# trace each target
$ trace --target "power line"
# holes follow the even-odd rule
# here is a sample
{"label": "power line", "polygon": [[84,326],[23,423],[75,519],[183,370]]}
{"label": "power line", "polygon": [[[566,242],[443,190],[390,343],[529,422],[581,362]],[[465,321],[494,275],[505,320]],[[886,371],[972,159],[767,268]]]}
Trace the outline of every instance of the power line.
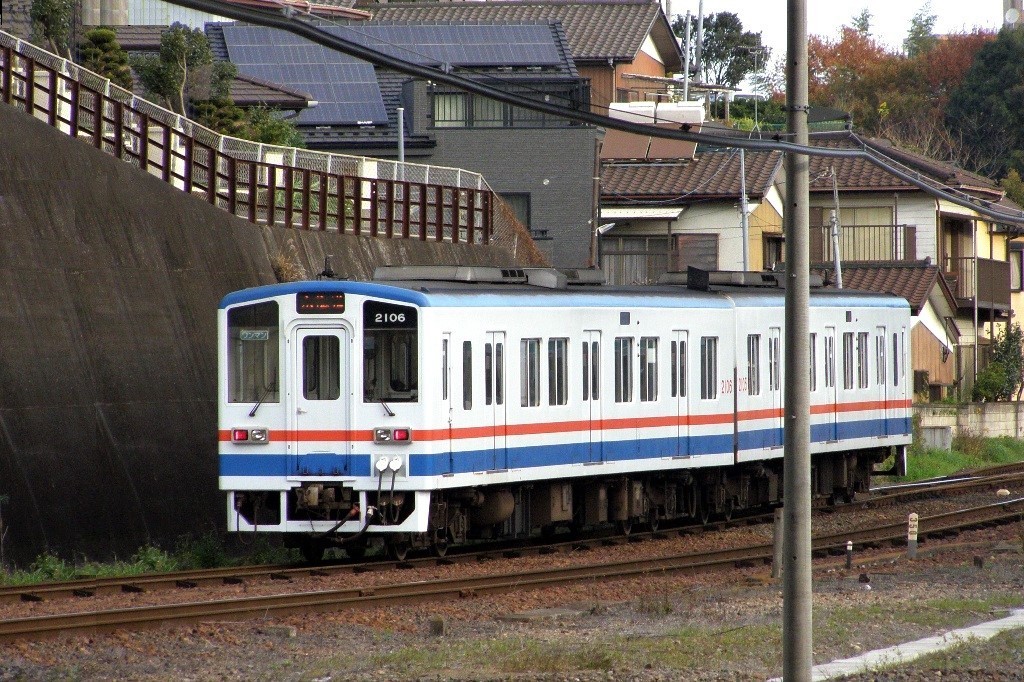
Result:
{"label": "power line", "polygon": [[879,153],[871,153],[865,149],[841,149],[817,147],[784,141],[779,134],[768,140],[738,137],[691,131],[690,124],[682,124],[680,131],[613,118],[599,114],[574,109],[550,102],[526,98],[444,70],[408,62],[336,36],[299,18],[224,3],[220,0],[166,0],[172,4],[263,26],[285,30],[315,43],[361,59],[372,64],[424,79],[446,84],[508,104],[600,127],[659,138],[762,151],[773,150],[800,155],[860,159],[866,160],[928,194],[972,210],[995,221],[1024,225],[1024,211],[1008,211],[992,208],[991,203],[965,197],[915,173],[906,171]]}

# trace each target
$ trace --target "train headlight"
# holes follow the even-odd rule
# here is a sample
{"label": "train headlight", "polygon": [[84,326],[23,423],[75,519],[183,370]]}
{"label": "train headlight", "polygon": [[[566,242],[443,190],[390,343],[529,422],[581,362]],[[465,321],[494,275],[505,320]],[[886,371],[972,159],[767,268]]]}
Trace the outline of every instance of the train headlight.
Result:
{"label": "train headlight", "polygon": [[411,429],[404,427],[379,427],[373,429],[373,435],[374,443],[379,444],[407,444],[412,442],[412,438]]}
{"label": "train headlight", "polygon": [[255,428],[235,428],[231,429],[231,442],[241,444],[265,444],[269,443],[269,429],[264,427],[257,427]]}

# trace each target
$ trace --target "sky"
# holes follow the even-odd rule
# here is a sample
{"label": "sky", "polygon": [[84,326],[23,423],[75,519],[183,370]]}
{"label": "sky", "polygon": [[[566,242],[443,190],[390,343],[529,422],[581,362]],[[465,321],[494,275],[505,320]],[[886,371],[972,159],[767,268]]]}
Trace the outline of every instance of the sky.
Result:
{"label": "sky", "polygon": [[[901,49],[913,17],[925,5],[925,0],[852,0],[848,2],[833,0],[807,0],[808,34],[831,38],[838,37],[840,26],[852,24],[852,19],[865,8],[871,13],[871,33],[880,42],[894,49]],[[784,55],[786,47],[786,0],[703,0],[704,16],[724,11],[736,14],[747,31],[762,31],[762,43],[771,47],[773,60]],[[971,31],[975,27],[997,30],[1002,24],[1003,0],[979,0],[972,2],[961,0],[931,0],[931,13],[937,16],[934,29],[937,34]],[[669,11],[673,14],[684,15],[688,9],[696,20],[700,0],[671,0]]]}

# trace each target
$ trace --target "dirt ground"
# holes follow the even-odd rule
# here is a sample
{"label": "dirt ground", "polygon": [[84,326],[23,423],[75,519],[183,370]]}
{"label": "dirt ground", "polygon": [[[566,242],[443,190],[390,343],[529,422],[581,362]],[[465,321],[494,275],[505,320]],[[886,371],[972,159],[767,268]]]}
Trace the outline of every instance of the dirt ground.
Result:
{"label": "dirt ground", "polygon": [[[0,680],[206,680],[425,681],[429,680],[547,682],[764,680],[781,674],[782,592],[767,566],[698,576],[658,576],[398,608],[202,624],[158,630],[0,645]],[[850,571],[841,557],[817,559],[814,570],[814,662],[821,663],[1001,617],[1009,608],[1024,606],[1024,525],[1018,524],[966,533],[953,542],[924,545],[915,561],[892,549],[860,553]],[[947,661],[906,664],[888,672],[859,675],[858,680],[1024,680],[1024,633],[1016,631],[987,645],[971,648]]]}

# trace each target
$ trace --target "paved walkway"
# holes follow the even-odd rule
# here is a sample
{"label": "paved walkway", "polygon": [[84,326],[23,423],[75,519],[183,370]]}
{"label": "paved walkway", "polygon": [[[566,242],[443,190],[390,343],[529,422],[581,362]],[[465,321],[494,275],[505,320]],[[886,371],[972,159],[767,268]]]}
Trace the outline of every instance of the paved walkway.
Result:
{"label": "paved walkway", "polygon": [[[986,640],[1005,630],[1016,628],[1024,628],[1024,609],[1014,609],[1008,617],[948,632],[944,634],[865,653],[859,656],[814,666],[811,679],[815,681],[835,679],[845,676],[873,671],[877,669],[909,662],[922,656],[946,649],[973,639]],[[782,682],[782,678],[774,678],[768,682]]]}

